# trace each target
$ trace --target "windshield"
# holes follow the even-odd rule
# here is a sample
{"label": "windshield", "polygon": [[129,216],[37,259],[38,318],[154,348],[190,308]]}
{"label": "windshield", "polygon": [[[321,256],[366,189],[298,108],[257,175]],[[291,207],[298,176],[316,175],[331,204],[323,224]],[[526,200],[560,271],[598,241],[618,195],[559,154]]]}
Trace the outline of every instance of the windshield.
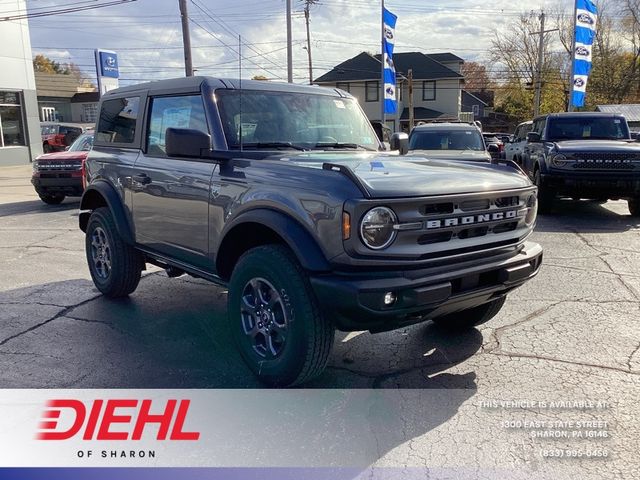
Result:
{"label": "windshield", "polygon": [[77,138],[69,148],[69,151],[87,151],[91,150],[93,143],[93,134],[85,134]]}
{"label": "windshield", "polygon": [[464,130],[459,129],[455,130],[414,130],[410,138],[409,145],[409,150],[468,150],[481,151],[485,150],[484,142],[479,131],[474,129]]}
{"label": "windshield", "polygon": [[626,123],[622,118],[610,117],[597,117],[581,116],[579,117],[555,118],[549,119],[547,135],[548,139],[552,141],[575,139],[609,139],[616,140],[629,138],[629,133]]}
{"label": "windshield", "polygon": [[[240,97],[240,91],[220,89],[215,92],[225,135],[230,149],[239,149],[241,130],[243,148],[283,148],[306,149],[341,148],[364,148],[377,151],[379,147],[375,132],[355,100],[325,95],[267,91],[253,91],[243,90]],[[242,104],[242,122],[240,118],[240,104]]]}

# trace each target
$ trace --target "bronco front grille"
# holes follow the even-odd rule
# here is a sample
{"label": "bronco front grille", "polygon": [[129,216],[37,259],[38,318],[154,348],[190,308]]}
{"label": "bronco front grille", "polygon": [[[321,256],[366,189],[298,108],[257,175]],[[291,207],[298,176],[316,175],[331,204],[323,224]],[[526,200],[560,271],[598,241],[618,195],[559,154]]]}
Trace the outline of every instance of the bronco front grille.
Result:
{"label": "bronco front grille", "polygon": [[628,160],[585,160],[579,159],[573,165],[573,169],[595,169],[618,170],[634,170],[636,167],[632,161]]}

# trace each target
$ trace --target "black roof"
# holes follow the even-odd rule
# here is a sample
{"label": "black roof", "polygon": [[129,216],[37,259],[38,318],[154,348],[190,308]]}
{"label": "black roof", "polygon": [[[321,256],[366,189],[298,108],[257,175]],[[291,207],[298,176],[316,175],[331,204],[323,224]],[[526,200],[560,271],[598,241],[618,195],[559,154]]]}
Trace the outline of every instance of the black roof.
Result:
{"label": "black roof", "polygon": [[[414,120],[430,120],[439,118],[446,115],[444,113],[439,111],[427,108],[421,107],[414,107]],[[404,108],[402,113],[400,117],[401,120],[409,120],[409,108]]]}
{"label": "black roof", "polygon": [[449,52],[442,52],[444,53],[426,54],[426,55],[436,61],[441,62],[460,62],[464,63],[463,59]]}
{"label": "black roof", "polygon": [[100,95],[97,91],[95,92],[83,92],[74,94],[70,101],[73,103],[87,103],[98,102],[100,99]]}
{"label": "black roof", "polygon": [[538,119],[547,117],[551,118],[579,116],[598,117],[623,117],[624,115],[616,113],[586,111],[580,112],[562,112],[546,114],[540,115],[534,119],[534,121]]}
{"label": "black roof", "polygon": [[112,90],[103,95],[104,98],[117,95],[138,93],[148,91],[152,94],[156,93],[185,92],[195,92],[200,90],[203,83],[214,89],[237,89],[241,86],[243,90],[253,90],[276,91],[343,96],[352,97],[348,93],[324,87],[276,82],[271,81],[228,79],[200,76],[193,76],[142,83]]}
{"label": "black roof", "polygon": [[[325,74],[317,78],[314,82],[323,83],[330,83],[360,80],[378,80],[381,75],[380,55],[373,55],[363,52],[356,56],[341,63]],[[413,78],[419,80],[428,80],[448,78],[464,78],[460,74],[438,62],[429,55],[418,52],[407,52],[403,53],[395,53],[393,57],[397,73],[407,75],[409,69],[413,69]]]}

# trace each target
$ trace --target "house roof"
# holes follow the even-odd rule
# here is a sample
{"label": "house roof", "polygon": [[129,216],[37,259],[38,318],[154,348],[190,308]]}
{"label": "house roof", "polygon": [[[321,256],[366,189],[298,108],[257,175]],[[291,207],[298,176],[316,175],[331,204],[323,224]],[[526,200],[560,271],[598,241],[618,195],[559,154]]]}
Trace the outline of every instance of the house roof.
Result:
{"label": "house roof", "polygon": [[71,99],[71,103],[95,103],[99,102],[100,98],[99,92],[95,91],[93,92],[84,92],[76,93]]}
{"label": "house roof", "polygon": [[[363,52],[356,56],[341,63],[325,74],[317,78],[314,82],[321,83],[330,83],[360,80],[378,80],[381,75],[380,55],[373,55]],[[413,77],[417,80],[428,80],[448,78],[463,78],[463,76],[421,52],[407,52],[403,53],[396,53],[393,57],[397,73],[407,75],[408,69],[413,69]]]}
{"label": "house roof", "polygon": [[426,55],[434,60],[438,62],[460,62],[464,63],[463,59],[449,52],[442,52],[444,53],[426,54]]}
{"label": "house roof", "polygon": [[[432,120],[444,117],[448,116],[442,112],[435,110],[427,108],[421,107],[414,107],[414,118],[416,121],[423,120]],[[404,108],[399,120],[409,120],[409,108]]]}
{"label": "house roof", "polygon": [[56,74],[51,74],[40,72],[35,72],[35,79],[37,94],[38,97],[46,97],[67,98],[69,99],[79,92],[85,92],[93,90],[93,87],[85,86],[79,83],[78,79],[74,75]]}
{"label": "house roof", "polygon": [[[471,98],[472,101],[476,101],[479,102],[485,106],[488,106],[488,103],[481,99],[477,96],[465,90],[462,90],[463,97],[465,95]],[[464,99],[463,102],[464,104]]]}
{"label": "house roof", "polygon": [[620,114],[624,115],[628,122],[640,122],[640,104],[620,104],[618,105],[598,105],[597,110],[601,112]]}

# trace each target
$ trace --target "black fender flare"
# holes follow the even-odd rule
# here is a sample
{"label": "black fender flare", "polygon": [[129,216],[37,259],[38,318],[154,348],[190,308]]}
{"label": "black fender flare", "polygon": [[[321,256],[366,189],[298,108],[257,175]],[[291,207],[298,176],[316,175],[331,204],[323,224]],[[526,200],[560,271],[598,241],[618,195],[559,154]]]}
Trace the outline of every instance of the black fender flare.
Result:
{"label": "black fender flare", "polygon": [[216,265],[219,261],[219,254],[225,246],[225,240],[229,239],[228,234],[240,225],[250,223],[258,223],[270,229],[280,236],[293,252],[300,263],[305,270],[317,272],[330,271],[331,267],[318,243],[313,236],[299,221],[280,211],[264,208],[255,208],[240,214],[226,226],[222,233],[220,242],[217,249],[216,258]]}
{"label": "black fender flare", "polygon": [[135,243],[135,239],[129,216],[122,203],[121,197],[112,185],[102,179],[93,183],[87,187],[82,196],[80,205],[79,224],[80,229],[85,233],[89,218],[92,210],[102,206],[106,206],[111,210],[118,233],[125,242],[132,245]]}

